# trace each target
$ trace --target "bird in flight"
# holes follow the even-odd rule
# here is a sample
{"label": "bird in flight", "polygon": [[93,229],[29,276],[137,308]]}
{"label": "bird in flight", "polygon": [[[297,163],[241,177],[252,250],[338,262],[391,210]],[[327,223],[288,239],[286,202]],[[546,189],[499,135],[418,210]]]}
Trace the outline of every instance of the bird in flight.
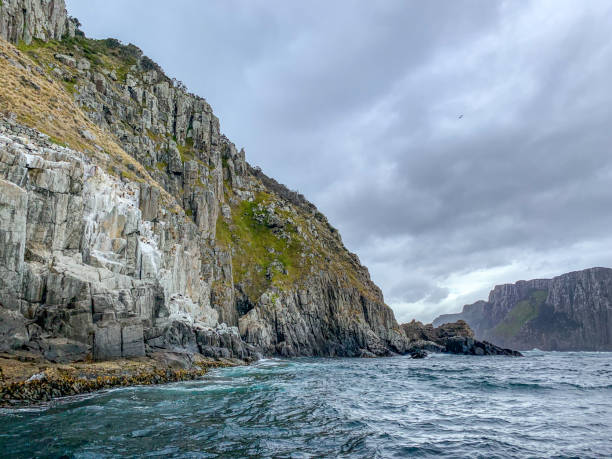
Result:
{"label": "bird in flight", "polygon": [[463,118],[463,114],[459,115],[458,119],[462,119]]}

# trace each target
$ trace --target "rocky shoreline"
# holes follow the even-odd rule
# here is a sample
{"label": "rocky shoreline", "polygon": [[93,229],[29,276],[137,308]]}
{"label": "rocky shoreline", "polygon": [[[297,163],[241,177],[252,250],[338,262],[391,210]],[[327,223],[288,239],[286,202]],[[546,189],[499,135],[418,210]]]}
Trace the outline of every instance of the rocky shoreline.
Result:
{"label": "rocky shoreline", "polygon": [[[148,352],[147,356],[103,361],[87,361],[67,363],[54,363],[34,352],[20,351],[0,354],[0,407],[20,407],[43,403],[63,397],[72,396],[123,386],[151,385],[199,379],[211,369],[248,364],[255,359],[210,358],[198,353],[161,351]],[[475,340],[473,332],[464,320],[435,328],[431,325],[413,321],[401,326],[410,344],[406,354],[415,359],[424,358],[431,352],[481,356],[523,356],[520,352],[502,348],[487,342]]]}
{"label": "rocky shoreline", "polygon": [[57,364],[42,360],[28,353],[6,354],[0,355],[0,407],[9,408],[17,408],[39,404],[65,397],[85,394],[118,387],[161,384],[193,380],[203,377],[210,369],[243,365],[249,362],[236,359],[208,359],[198,355],[169,353],[165,352],[146,357],[99,362],[83,362],[68,364]]}

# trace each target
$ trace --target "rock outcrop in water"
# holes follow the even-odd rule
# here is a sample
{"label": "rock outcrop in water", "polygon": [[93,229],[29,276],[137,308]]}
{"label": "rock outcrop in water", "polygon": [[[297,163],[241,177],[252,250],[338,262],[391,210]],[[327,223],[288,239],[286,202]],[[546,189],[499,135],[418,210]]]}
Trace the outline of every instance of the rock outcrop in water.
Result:
{"label": "rock outcrop in water", "polygon": [[480,301],[464,307],[462,313],[442,315],[434,321],[435,326],[461,319],[467,322],[474,331],[477,338],[488,340],[502,346],[506,346],[518,349],[534,349],[565,351],[577,350],[612,351],[612,269],[604,268],[594,268],[569,273],[550,279],[539,279],[496,286],[490,293],[488,301]]}
{"label": "rock outcrop in water", "polygon": [[413,358],[421,358],[425,357],[427,352],[439,352],[455,354],[474,355],[492,355],[521,356],[521,353],[510,349],[505,349],[497,346],[485,341],[481,341],[474,339],[474,333],[466,322],[462,320],[452,323],[446,323],[434,328],[433,324],[425,324],[414,320],[411,322],[400,325],[410,342],[408,353],[409,352]]}
{"label": "rock outcrop in water", "polygon": [[345,248],[338,233],[314,205],[245,162],[245,153],[221,134],[219,123],[207,101],[187,92],[181,83],[171,79],[136,47],[113,40],[90,40],[72,26],[62,0],[4,0],[0,7],[0,33],[17,47],[0,40],[0,341],[0,351],[23,349],[42,354],[51,362],[140,356],[160,349],[219,357],[251,358],[262,354],[365,356],[404,352],[408,342],[359,259]]}

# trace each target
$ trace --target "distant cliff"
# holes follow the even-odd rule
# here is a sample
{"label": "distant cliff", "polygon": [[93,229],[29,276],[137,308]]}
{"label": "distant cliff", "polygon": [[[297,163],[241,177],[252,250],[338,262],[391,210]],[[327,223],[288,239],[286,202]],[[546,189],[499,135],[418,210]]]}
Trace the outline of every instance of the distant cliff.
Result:
{"label": "distant cliff", "polygon": [[474,331],[477,338],[490,341],[501,346],[525,350],[534,348],[563,351],[577,350],[612,351],[612,269],[604,268],[593,268],[569,273],[554,278],[525,281],[497,286],[490,293],[488,301],[480,301],[464,307],[462,313],[442,315],[433,321],[434,326],[459,320],[465,320]]}
{"label": "distant cliff", "polygon": [[406,351],[407,340],[365,267],[345,247],[338,232],[310,202],[246,163],[245,154],[221,133],[220,123],[206,100],[188,92],[181,83],[170,78],[138,48],[113,39],[91,40],[76,28],[78,22],[68,17],[63,0],[4,0],[0,2],[0,37],[0,68],[0,351],[25,350],[42,354],[49,360],[64,361],[139,356],[159,349],[199,353],[214,357],[250,357],[263,354],[367,356]]}

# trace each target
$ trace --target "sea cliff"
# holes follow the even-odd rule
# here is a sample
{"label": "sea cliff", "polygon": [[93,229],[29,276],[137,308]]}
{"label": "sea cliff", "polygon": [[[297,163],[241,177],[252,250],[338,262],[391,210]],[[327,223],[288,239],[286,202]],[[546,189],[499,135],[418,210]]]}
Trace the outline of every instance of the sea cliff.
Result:
{"label": "sea cliff", "polygon": [[405,352],[408,341],[359,258],[346,249],[338,232],[312,203],[247,163],[246,155],[222,134],[219,120],[206,100],[187,91],[183,84],[166,76],[162,69],[133,45],[125,45],[114,39],[91,40],[78,30],[78,21],[69,18],[63,0],[4,0],[0,5],[0,213],[0,352],[26,351],[52,362],[138,358],[159,351],[202,355],[206,357],[252,359],[263,355],[374,356]]}

